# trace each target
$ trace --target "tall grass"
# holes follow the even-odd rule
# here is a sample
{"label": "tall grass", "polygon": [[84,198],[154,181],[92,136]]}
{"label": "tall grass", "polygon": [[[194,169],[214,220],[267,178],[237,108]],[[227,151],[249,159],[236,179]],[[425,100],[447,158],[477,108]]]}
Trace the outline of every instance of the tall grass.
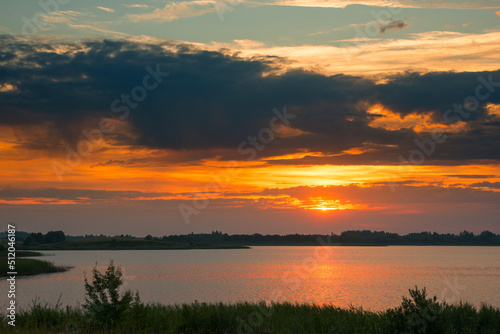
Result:
{"label": "tall grass", "polygon": [[[68,267],[54,265],[52,262],[37,259],[33,259],[17,258],[16,263],[15,269],[18,276],[27,275],[34,275],[38,274],[47,273],[59,272],[68,270]],[[6,273],[10,271],[8,268],[7,260],[6,256],[5,258],[0,257],[0,276],[6,276]]]}
{"label": "tall grass", "polygon": [[264,302],[258,303],[217,304],[197,303],[177,305],[168,305],[136,303],[131,306],[120,321],[104,325],[93,322],[84,309],[80,307],[64,307],[33,302],[29,308],[18,313],[15,328],[7,329],[4,317],[1,332],[10,333],[147,333],[298,333],[469,333],[500,333],[500,309],[485,305],[478,308],[466,303],[453,304],[439,303],[433,298],[428,298],[423,290],[410,290],[410,298],[404,298],[401,306],[379,312],[371,312],[353,308],[343,309],[330,305],[322,306],[306,304],[276,303],[268,305]]}

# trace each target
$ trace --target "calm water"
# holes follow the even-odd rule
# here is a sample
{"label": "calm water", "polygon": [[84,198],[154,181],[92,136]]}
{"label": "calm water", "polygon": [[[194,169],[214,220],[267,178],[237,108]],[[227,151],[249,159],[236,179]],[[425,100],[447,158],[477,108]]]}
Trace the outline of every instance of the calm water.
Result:
{"label": "calm water", "polygon": [[[407,290],[415,285],[427,287],[428,291],[447,301],[467,300],[477,305],[482,301],[500,307],[500,247],[254,247],[249,250],[159,250],[123,251],[52,251],[44,259],[52,261],[59,265],[70,265],[75,267],[67,272],[17,279],[17,300],[21,307],[28,305],[35,296],[50,303],[55,303],[60,296],[62,304],[73,305],[84,301],[84,289],[83,284],[84,270],[89,274],[96,261],[103,270],[112,258],[123,270],[127,288],[138,289],[143,301],[167,303],[204,302],[226,302],[266,300],[317,303],[330,303],[344,307],[350,304],[373,310],[378,310],[400,305],[402,295],[407,295]],[[6,306],[6,281],[1,281],[0,286],[0,302],[2,308]]]}

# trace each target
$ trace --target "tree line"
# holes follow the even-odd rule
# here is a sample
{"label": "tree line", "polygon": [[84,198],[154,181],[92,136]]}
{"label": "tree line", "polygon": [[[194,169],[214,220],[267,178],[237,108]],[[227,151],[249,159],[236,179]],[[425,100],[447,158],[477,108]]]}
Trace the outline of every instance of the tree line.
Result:
{"label": "tree line", "polygon": [[50,231],[45,234],[39,233],[32,233],[24,240],[23,245],[28,246],[33,246],[41,244],[48,244],[53,243],[62,242],[66,240],[66,237],[63,231]]}
{"label": "tree line", "polygon": [[[296,244],[313,245],[318,244],[318,238],[324,240],[328,238],[330,243],[339,244],[393,245],[500,245],[500,235],[489,231],[484,231],[478,234],[464,230],[458,234],[430,232],[411,233],[404,235],[389,232],[365,230],[350,230],[337,234],[290,234],[284,235],[272,234],[234,234],[230,235],[217,230],[210,233],[193,233],[182,235],[168,235],[160,237],[149,235],[144,239],[149,240],[159,240],[167,242],[186,243],[207,243],[211,244],[226,243],[252,245],[266,244],[281,245],[292,245]],[[104,234],[96,235],[74,236],[65,235],[63,231],[50,231],[46,234],[38,233],[30,233],[22,232],[24,237],[18,236],[20,241],[24,240],[24,245],[31,246],[42,244],[55,243],[69,240],[89,238],[106,237]],[[131,238],[137,237],[122,234],[114,237]],[[4,233],[0,233],[1,239]]]}
{"label": "tree line", "polygon": [[249,235],[245,234],[237,234],[231,235],[217,231],[210,233],[162,236],[161,240],[172,242],[197,243],[203,242],[212,243],[225,242],[229,243],[254,244],[318,244],[318,238],[329,238],[331,243],[346,244],[395,245],[500,245],[500,234],[496,234],[489,231],[484,231],[479,234],[475,234],[468,231],[462,231],[458,235],[449,233],[443,234],[435,232],[429,232],[411,233],[404,235],[382,231],[360,230],[349,230],[338,234],[331,233],[330,235],[312,234],[265,235],[257,233]]}

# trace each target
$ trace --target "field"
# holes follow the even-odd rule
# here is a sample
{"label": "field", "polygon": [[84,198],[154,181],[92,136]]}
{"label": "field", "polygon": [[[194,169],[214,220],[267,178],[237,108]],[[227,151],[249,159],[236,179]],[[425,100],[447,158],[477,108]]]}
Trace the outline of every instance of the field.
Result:
{"label": "field", "polygon": [[42,244],[30,247],[28,249],[41,250],[128,250],[151,249],[219,249],[242,248],[248,248],[248,247],[235,244],[192,243],[183,243],[169,242],[157,240],[152,240],[138,239],[119,237],[104,237],[100,238],[89,238],[46,244]]}

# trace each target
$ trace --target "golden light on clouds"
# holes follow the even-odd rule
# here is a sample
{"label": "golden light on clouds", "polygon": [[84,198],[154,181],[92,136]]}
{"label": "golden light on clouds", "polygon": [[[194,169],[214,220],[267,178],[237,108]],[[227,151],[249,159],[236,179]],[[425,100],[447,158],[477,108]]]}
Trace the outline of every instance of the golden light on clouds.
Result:
{"label": "golden light on clouds", "polygon": [[346,210],[361,209],[362,205],[358,204],[344,203],[337,199],[334,200],[330,199],[325,199],[321,197],[315,197],[309,198],[308,202],[311,204],[302,205],[302,209],[303,208],[310,210],[327,211],[339,211]]}
{"label": "golden light on clouds", "polygon": [[8,92],[12,92],[17,91],[18,88],[14,85],[9,83],[2,83],[4,84],[0,84],[0,93]]}
{"label": "golden light on clouds", "polygon": [[489,114],[490,115],[497,116],[495,117],[500,117],[500,104],[488,104],[486,107]]}
{"label": "golden light on clouds", "polygon": [[404,116],[393,112],[382,105],[377,104],[370,107],[367,112],[375,116],[370,123],[370,126],[374,127],[383,128],[389,130],[399,130],[405,128],[409,128],[418,133],[421,132],[430,132],[438,130],[449,132],[459,132],[465,130],[467,125],[465,122],[457,122],[452,126],[436,123],[432,118],[431,114],[411,114]]}
{"label": "golden light on clouds", "polygon": [[485,71],[498,69],[498,60],[496,55],[500,44],[500,32],[494,31],[477,34],[472,34],[448,31],[430,31],[410,34],[406,39],[385,39],[373,38],[360,40],[356,38],[356,31],[352,29],[353,38],[345,41],[332,41],[332,45],[269,46],[257,41],[252,42],[247,40],[244,44],[215,42],[209,43],[188,43],[205,49],[216,50],[223,48],[238,51],[240,56],[247,57],[272,55],[287,58],[286,64],[281,65],[287,68],[302,68],[327,74],[336,74],[340,73],[364,76],[370,76],[408,71],[424,72],[435,71]]}

